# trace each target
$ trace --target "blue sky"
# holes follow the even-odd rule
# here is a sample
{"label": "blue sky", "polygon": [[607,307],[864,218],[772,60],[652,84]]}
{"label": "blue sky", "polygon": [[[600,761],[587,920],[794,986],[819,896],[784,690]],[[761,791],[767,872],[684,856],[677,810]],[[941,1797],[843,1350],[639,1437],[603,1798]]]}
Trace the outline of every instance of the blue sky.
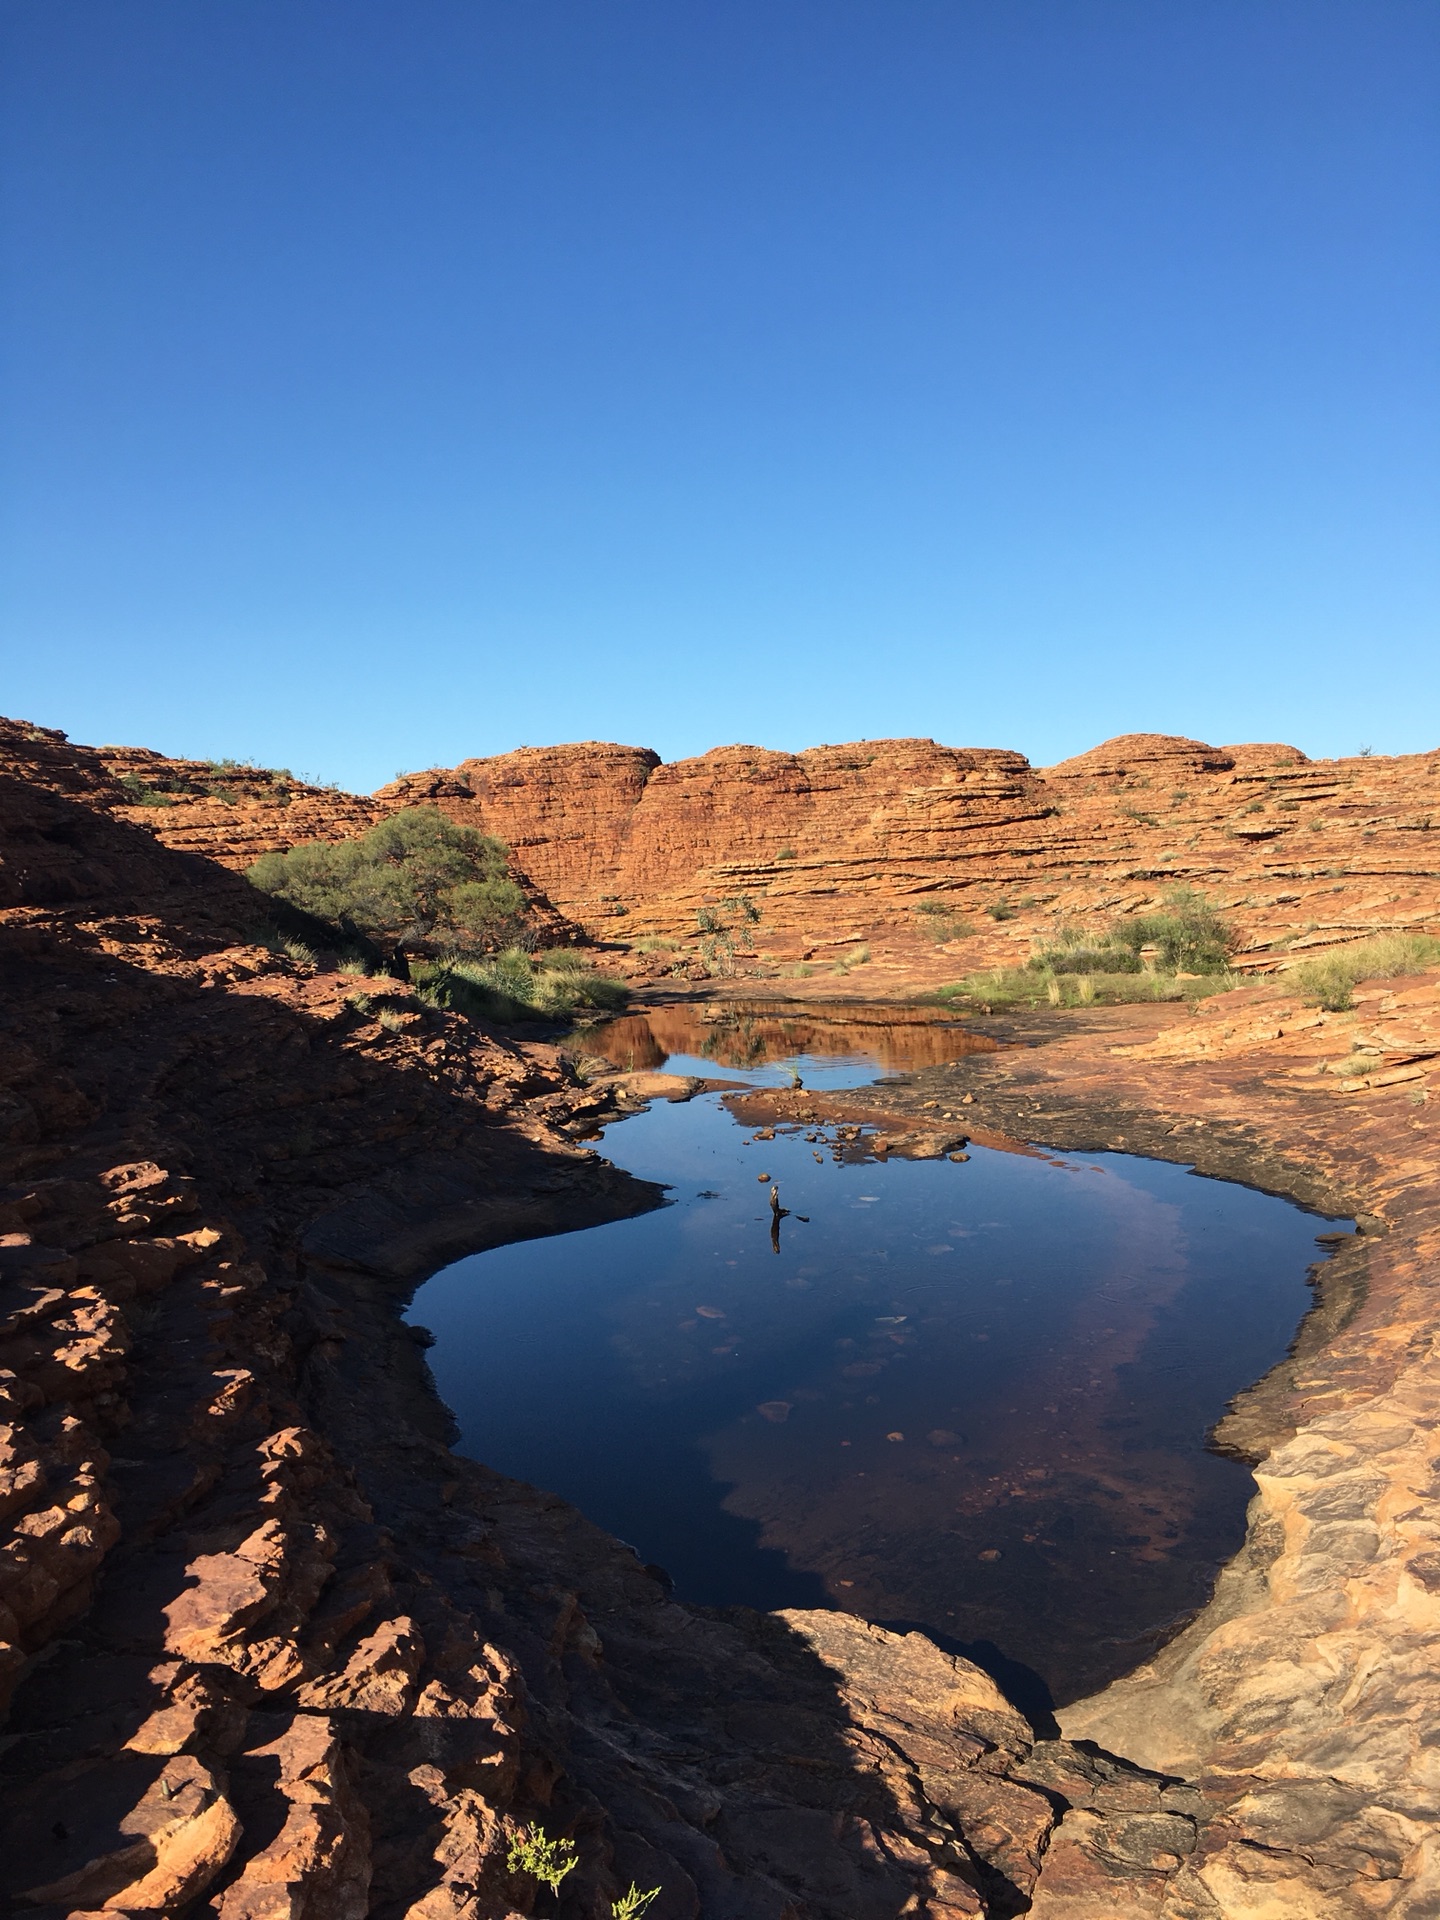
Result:
{"label": "blue sky", "polygon": [[0,708],[88,739],[257,758],[366,789],[400,769],[588,736],[652,745],[668,759],[737,739],[785,747],[906,733],[1021,749],[1039,765],[1129,729],[1293,741],[1315,755],[1440,745],[1437,336],[1440,20],[1432,0],[320,0],[10,0],[0,17],[0,216],[5,234]]}

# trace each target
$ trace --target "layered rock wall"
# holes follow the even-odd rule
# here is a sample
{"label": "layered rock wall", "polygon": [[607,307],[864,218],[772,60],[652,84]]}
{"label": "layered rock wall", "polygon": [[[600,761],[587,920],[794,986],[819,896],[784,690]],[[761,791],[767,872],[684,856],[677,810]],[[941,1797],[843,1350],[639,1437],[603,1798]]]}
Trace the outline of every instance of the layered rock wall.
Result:
{"label": "layered rock wall", "polygon": [[912,941],[925,931],[922,909],[941,910],[971,925],[965,958],[983,966],[1022,957],[1060,921],[1093,920],[1146,905],[1175,883],[1199,886],[1244,921],[1250,942],[1241,964],[1272,966],[1286,955],[1376,930],[1428,926],[1440,910],[1440,754],[1314,762],[1283,744],[1217,748],[1175,736],[1125,736],[1051,769],[1033,770],[1018,752],[944,748],[928,740],[874,741],[789,755],[736,746],[666,766],[643,750],[593,744],[521,751],[399,781],[374,797],[381,806],[431,802],[508,840],[526,869],[561,908],[603,938],[694,937],[700,912],[744,896],[760,911],[755,947],[788,955],[797,945]]}
{"label": "layered rock wall", "polygon": [[[939,933],[959,933],[949,950],[967,969],[1022,961],[1061,924],[1096,924],[1152,905],[1174,884],[1197,886],[1237,920],[1246,936],[1239,966],[1260,969],[1380,930],[1416,931],[1440,922],[1440,753],[1313,762],[1281,743],[1217,747],[1179,737],[1132,734],[1049,769],[1034,769],[1015,751],[942,747],[929,740],[873,741],[790,754],[736,746],[666,765],[650,750],[597,743],[530,749],[405,777],[367,798],[309,786],[268,770],[169,760],[137,749],[100,749],[111,807],[176,851],[200,852],[234,869],[303,840],[349,838],[401,806],[429,805],[503,840],[552,942],[572,938],[570,922],[612,945],[650,935],[693,946],[708,915],[736,925],[759,959],[789,960],[863,941],[907,959]],[[137,780],[168,805],[135,804]],[[752,927],[729,902],[745,899],[761,917]]]}

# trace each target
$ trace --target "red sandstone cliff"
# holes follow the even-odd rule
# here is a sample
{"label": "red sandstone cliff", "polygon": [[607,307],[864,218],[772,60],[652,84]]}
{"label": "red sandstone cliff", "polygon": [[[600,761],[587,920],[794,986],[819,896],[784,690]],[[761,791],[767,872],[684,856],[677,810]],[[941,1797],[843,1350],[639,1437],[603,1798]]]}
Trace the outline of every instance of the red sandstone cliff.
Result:
{"label": "red sandstone cliff", "polygon": [[762,912],[756,947],[790,957],[807,943],[864,940],[903,947],[918,936],[917,906],[940,906],[970,920],[980,933],[956,951],[968,966],[1022,958],[1057,921],[1134,909],[1177,882],[1201,886],[1237,915],[1250,937],[1241,965],[1274,965],[1282,956],[1384,927],[1425,926],[1440,912],[1440,754],[1314,762],[1282,744],[1216,748],[1178,737],[1127,735],[1050,769],[1033,770],[1017,752],[950,749],[925,740],[875,741],[790,755],[734,746],[666,766],[645,750],[591,744],[522,751],[405,779],[374,796],[388,806],[427,800],[502,837],[555,903],[608,940],[651,933],[694,938],[698,909],[743,894]]}
{"label": "red sandstone cliff", "polygon": [[106,770],[171,784],[171,807],[136,806],[121,787],[107,796],[120,815],[178,851],[200,851],[234,869],[300,840],[347,838],[397,807],[427,803],[504,840],[553,942],[569,938],[569,919],[605,941],[627,943],[648,934],[695,946],[699,912],[743,895],[762,916],[750,936],[760,964],[869,941],[877,970],[854,984],[884,990],[884,973],[931,950],[921,907],[942,909],[971,930],[947,951],[942,973],[1020,961],[1060,923],[1144,908],[1174,883],[1199,886],[1235,917],[1247,936],[1238,966],[1255,970],[1380,929],[1417,930],[1440,918],[1440,753],[1313,762],[1283,744],[1216,747],[1174,736],[1124,736],[1050,769],[1034,769],[1014,751],[946,748],[926,740],[875,741],[790,754],[734,746],[668,765],[648,750],[596,743],[519,751],[403,778],[366,799],[281,781],[260,769],[217,770],[131,750],[100,749]]}

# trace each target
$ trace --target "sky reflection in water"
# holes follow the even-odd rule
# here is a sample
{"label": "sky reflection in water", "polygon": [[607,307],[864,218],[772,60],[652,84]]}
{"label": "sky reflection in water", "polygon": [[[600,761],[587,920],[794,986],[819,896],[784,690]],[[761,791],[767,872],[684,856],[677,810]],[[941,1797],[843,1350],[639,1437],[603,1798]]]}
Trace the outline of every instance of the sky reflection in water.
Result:
{"label": "sky reflection in water", "polygon": [[[438,1335],[429,1360],[470,1455],[564,1496],[672,1574],[680,1597],[706,1604],[839,1605],[877,1620],[919,1624],[952,1646],[993,1650],[1038,1672],[1062,1703],[1129,1668],[1207,1596],[1217,1567],[1239,1546],[1252,1481],[1243,1466],[1205,1452],[1204,1435],[1230,1397],[1281,1357],[1308,1303],[1307,1275],[1324,1222],[1283,1201],[1130,1155],[1009,1153],[972,1146],[969,1163],[868,1161],[800,1131],[755,1144],[712,1095],[651,1110],[608,1130],[604,1151],[633,1173],[672,1185],[672,1204],[642,1218],[497,1250],[456,1262],[419,1290],[412,1315]],[[780,1055],[797,1030],[773,1032],[743,1078],[850,1086],[903,1063],[904,1033],[835,1025],[807,1034],[827,1050]],[[669,1070],[735,1074],[737,1049],[691,1022],[664,1032]],[[919,1065],[966,1040],[930,1027],[912,1035]],[[773,1252],[767,1194],[773,1181],[791,1212]],[[634,1049],[634,1018],[612,1028],[612,1040]]]}

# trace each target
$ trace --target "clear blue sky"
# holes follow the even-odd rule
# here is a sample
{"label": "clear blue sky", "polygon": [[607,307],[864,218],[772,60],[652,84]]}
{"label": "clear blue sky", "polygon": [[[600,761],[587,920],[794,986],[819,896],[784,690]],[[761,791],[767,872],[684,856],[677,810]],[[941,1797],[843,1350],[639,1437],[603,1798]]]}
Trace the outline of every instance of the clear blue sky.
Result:
{"label": "clear blue sky", "polygon": [[903,733],[1019,748],[1040,764],[1130,729],[1293,741],[1314,754],[1440,745],[1439,12],[1433,0],[122,0],[8,0],[0,19],[5,335],[0,708],[99,741],[260,758],[367,788],[404,769],[527,744],[596,736],[655,746],[667,759],[737,739],[784,747]]}

